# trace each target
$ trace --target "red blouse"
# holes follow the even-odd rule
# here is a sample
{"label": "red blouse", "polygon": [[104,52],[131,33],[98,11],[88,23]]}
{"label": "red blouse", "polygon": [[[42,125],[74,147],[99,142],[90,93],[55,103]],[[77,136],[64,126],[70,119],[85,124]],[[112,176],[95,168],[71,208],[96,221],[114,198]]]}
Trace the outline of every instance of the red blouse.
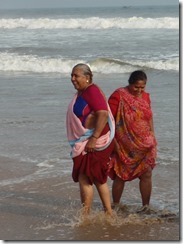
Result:
{"label": "red blouse", "polygon": [[81,121],[83,125],[87,117],[91,112],[95,112],[100,110],[104,110],[108,111],[107,104],[105,97],[102,92],[97,85],[93,84],[89,86],[88,86],[86,90],[77,98],[74,107],[74,112]]}

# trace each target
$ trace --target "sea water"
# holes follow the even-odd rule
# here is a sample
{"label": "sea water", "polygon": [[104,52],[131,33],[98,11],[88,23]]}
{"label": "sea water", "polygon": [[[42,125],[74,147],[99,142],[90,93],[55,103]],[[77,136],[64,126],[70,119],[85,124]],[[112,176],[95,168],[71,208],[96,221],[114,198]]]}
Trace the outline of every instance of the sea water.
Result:
{"label": "sea water", "polygon": [[[131,6],[121,7],[41,9],[17,10],[0,10],[0,125],[0,156],[21,161],[26,165],[31,164],[37,166],[37,171],[33,174],[23,177],[19,176],[4,180],[0,180],[0,185],[3,186],[25,182],[47,177],[67,175],[71,178],[72,162],[70,155],[70,148],[67,141],[65,121],[67,107],[75,91],[70,80],[70,74],[73,66],[80,62],[88,63],[94,74],[94,83],[99,84],[105,93],[107,98],[118,87],[127,85],[128,78],[131,72],[137,69],[143,69],[148,75],[147,91],[151,94],[155,131],[158,143],[158,150],[157,165],[153,172],[153,188],[151,204],[158,209],[167,209],[177,214],[179,210],[179,105],[179,14],[178,3],[172,6],[152,6],[135,7]],[[137,185],[136,187],[129,185],[123,197],[123,202],[128,205],[136,203],[140,206],[141,202]]]}

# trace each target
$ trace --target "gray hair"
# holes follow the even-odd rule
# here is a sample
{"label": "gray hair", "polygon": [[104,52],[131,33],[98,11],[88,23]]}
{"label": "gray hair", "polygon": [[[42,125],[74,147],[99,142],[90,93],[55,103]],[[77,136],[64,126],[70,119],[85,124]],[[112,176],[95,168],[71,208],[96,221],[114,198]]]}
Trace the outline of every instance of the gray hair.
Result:
{"label": "gray hair", "polygon": [[89,82],[92,83],[92,80],[93,76],[92,72],[90,68],[87,64],[81,63],[78,64],[73,67],[73,70],[76,68],[80,69],[80,71],[81,69],[84,75],[88,75],[89,77]]}

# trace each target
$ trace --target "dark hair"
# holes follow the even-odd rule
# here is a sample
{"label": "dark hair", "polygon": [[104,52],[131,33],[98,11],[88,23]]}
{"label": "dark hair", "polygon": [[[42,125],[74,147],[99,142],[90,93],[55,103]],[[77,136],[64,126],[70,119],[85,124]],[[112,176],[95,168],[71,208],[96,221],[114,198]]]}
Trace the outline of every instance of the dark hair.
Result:
{"label": "dark hair", "polygon": [[147,77],[145,72],[141,70],[137,70],[133,72],[132,72],[130,76],[128,82],[130,83],[128,84],[133,84],[138,81],[141,80],[142,80],[146,82],[147,81]]}
{"label": "dark hair", "polygon": [[92,80],[93,76],[92,72],[90,68],[87,64],[81,63],[78,64],[73,67],[73,69],[78,68],[82,70],[84,75],[88,75],[89,77],[89,82],[92,83]]}

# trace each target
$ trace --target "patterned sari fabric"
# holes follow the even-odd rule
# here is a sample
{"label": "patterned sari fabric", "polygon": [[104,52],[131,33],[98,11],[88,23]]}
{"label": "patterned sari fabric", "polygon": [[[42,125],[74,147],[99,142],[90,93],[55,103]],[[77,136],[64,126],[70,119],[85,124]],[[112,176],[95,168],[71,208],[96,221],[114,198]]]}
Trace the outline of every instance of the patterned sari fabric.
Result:
{"label": "patterned sari fabric", "polygon": [[[156,153],[156,140],[154,134],[151,130],[151,125],[152,113],[151,109],[150,104],[149,94],[144,92],[142,98],[138,97],[135,97],[128,92],[127,88],[120,88],[116,91],[118,91],[120,95],[120,100],[115,120],[116,120],[116,130],[115,137],[117,142],[120,149],[120,154],[118,155],[117,153],[112,156],[113,168],[115,172],[121,179],[125,181],[129,181],[135,178],[139,177],[145,172],[146,172],[149,166],[153,169],[155,165]],[[114,175],[111,175],[111,178],[114,178]]]}

